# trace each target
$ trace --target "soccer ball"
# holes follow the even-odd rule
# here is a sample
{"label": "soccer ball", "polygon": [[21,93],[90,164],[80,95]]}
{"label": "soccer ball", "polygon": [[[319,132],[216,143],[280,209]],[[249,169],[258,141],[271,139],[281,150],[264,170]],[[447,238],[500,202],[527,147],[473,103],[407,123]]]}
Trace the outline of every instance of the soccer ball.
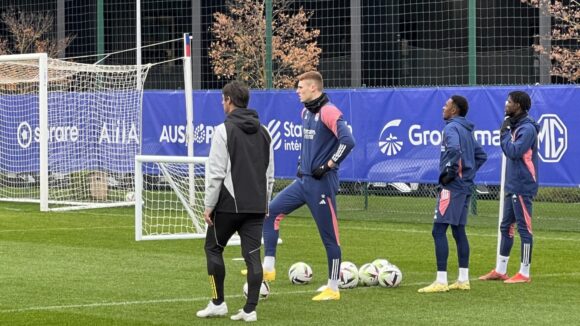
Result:
{"label": "soccer ball", "polygon": [[403,277],[402,273],[398,267],[394,265],[391,265],[381,270],[378,277],[378,281],[381,287],[398,287],[401,282]]}
{"label": "soccer ball", "polygon": [[360,267],[359,272],[358,270],[359,276],[359,280],[362,285],[367,286],[374,286],[378,284],[378,279],[379,271],[376,266],[371,263],[367,263]]}
{"label": "soccer ball", "polygon": [[[266,281],[262,281],[259,294],[259,299],[267,299],[270,293],[270,286],[268,282]],[[248,294],[248,283],[246,282],[243,287],[243,293],[246,298],[247,298]]]}
{"label": "soccer ball", "polygon": [[380,259],[376,259],[371,263],[376,266],[379,271],[391,265],[391,264],[387,259],[383,259],[379,258]]}
{"label": "soccer ball", "polygon": [[313,275],[312,268],[307,264],[303,262],[297,262],[290,267],[288,274],[288,276],[292,284],[305,284],[309,283],[312,279]]}
{"label": "soccer ball", "polygon": [[131,202],[135,201],[135,193],[131,191],[127,192],[127,193],[125,197],[125,199],[127,202]]}
{"label": "soccer ball", "polygon": [[339,288],[344,289],[348,289],[357,287],[359,281],[358,272],[356,265],[351,262],[342,262],[340,266],[339,285],[338,283]]}

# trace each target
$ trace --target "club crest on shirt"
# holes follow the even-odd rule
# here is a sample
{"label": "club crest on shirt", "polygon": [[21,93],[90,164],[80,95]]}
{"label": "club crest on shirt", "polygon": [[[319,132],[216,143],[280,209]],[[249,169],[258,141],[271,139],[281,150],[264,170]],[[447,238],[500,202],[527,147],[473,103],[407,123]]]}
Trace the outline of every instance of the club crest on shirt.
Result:
{"label": "club crest on shirt", "polygon": [[316,131],[313,129],[304,129],[303,131],[303,135],[304,139],[308,139],[310,140],[314,139],[315,135],[316,135]]}
{"label": "club crest on shirt", "polygon": [[316,114],[314,118],[314,119],[317,123],[319,120],[319,115],[321,114],[317,113]]}

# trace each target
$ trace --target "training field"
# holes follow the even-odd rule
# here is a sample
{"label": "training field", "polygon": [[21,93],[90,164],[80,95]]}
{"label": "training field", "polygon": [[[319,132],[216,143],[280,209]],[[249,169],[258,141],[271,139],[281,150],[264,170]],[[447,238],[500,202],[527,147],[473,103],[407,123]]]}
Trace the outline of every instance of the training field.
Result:
{"label": "training field", "polygon": [[[386,258],[399,266],[405,276],[400,288],[386,289],[377,287],[343,290],[341,300],[333,302],[311,302],[316,289],[326,283],[326,257],[313,221],[302,209],[282,222],[283,244],[278,247],[277,279],[272,285],[272,295],[258,305],[258,323],[266,325],[399,325],[404,324],[507,325],[511,324],[560,325],[578,324],[580,316],[580,204],[571,204],[565,208],[573,217],[551,218],[538,217],[534,222],[534,247],[531,284],[506,285],[502,283],[477,281],[476,277],[490,270],[495,264],[497,218],[483,216],[471,217],[467,231],[471,246],[471,291],[436,294],[418,294],[417,289],[431,283],[435,276],[434,250],[430,232],[432,211],[427,209],[422,213],[394,213],[385,209],[396,207],[404,200],[395,197],[370,196],[368,211],[342,209],[339,214],[343,258],[360,266],[377,258]],[[133,208],[39,214],[37,205],[0,202],[0,325],[229,325],[236,323],[225,318],[205,320],[195,318],[195,312],[206,305],[210,296],[202,240],[187,240],[134,242]],[[240,246],[226,248],[225,258],[227,266],[226,299],[231,314],[243,306],[242,288],[245,281],[239,272],[244,262],[234,259],[240,257]],[[286,276],[288,267],[296,261],[305,261],[314,268],[314,282],[303,286],[291,285]],[[458,274],[453,240],[450,235],[449,277],[452,282]],[[516,240],[509,267],[510,276],[519,268],[519,240]],[[413,198],[418,207],[430,206],[433,199]],[[480,209],[497,207],[497,201],[479,201]],[[373,201],[379,200],[383,209],[373,210]]]}

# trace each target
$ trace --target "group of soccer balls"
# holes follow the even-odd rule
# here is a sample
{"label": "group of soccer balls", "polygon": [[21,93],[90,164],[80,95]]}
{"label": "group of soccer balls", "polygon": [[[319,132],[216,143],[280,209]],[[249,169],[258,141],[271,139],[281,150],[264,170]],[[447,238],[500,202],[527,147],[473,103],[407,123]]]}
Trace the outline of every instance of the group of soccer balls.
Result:
{"label": "group of soccer balls", "polygon": [[[339,283],[339,288],[344,289],[350,289],[359,286],[378,286],[392,288],[400,285],[403,276],[401,270],[395,265],[391,263],[386,259],[375,259],[372,263],[363,264],[359,269],[354,263],[346,261],[342,262],[340,266]],[[303,262],[299,262],[294,264],[290,267],[288,275],[290,280],[293,284],[308,284],[312,279],[313,275],[312,268],[307,264]]]}
{"label": "group of soccer balls", "polygon": [[[403,276],[401,271],[396,265],[392,264],[386,259],[376,259],[371,263],[367,263],[358,268],[354,263],[347,261],[342,262],[340,266],[339,283],[339,288],[344,289],[350,289],[359,286],[375,286],[379,285],[382,287],[393,288],[400,285]],[[313,272],[311,267],[307,264],[303,262],[297,262],[289,268],[288,276],[292,284],[300,285],[309,283],[313,277]],[[268,281],[263,281],[260,290],[260,299],[266,299],[270,293],[270,285]],[[243,293],[247,298],[248,286],[247,281],[243,287]]]}

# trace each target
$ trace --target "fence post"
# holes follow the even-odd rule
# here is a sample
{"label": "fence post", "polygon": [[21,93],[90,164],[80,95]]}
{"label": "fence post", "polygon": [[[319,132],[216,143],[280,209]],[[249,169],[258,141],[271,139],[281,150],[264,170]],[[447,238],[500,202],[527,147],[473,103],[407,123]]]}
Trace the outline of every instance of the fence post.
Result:
{"label": "fence post", "polygon": [[477,27],[476,22],[476,0],[469,0],[468,9],[468,55],[469,77],[469,85],[477,85],[477,66],[476,31]]}
{"label": "fence post", "polygon": [[264,74],[265,72],[266,83],[265,88],[269,89],[273,88],[272,81],[272,0],[265,0],[266,12],[266,50],[265,69]]}

